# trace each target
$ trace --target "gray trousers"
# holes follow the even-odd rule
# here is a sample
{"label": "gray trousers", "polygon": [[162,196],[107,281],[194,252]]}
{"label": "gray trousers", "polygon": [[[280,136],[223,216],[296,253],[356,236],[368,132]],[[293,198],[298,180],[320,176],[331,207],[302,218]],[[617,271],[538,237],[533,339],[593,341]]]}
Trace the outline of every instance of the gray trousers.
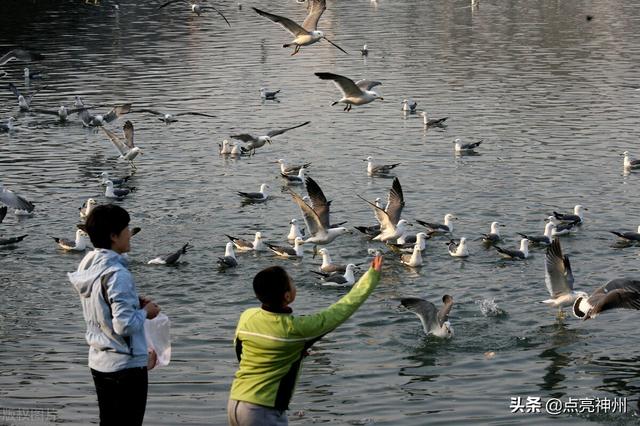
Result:
{"label": "gray trousers", "polygon": [[285,411],[254,404],[248,402],[229,399],[227,408],[228,412],[228,422],[230,426],[288,426],[288,419]]}

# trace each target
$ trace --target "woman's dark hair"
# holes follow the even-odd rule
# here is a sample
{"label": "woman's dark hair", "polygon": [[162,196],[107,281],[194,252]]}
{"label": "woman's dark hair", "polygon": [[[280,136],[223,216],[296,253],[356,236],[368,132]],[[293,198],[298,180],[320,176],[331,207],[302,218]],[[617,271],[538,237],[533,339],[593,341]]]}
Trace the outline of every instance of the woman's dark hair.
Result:
{"label": "woman's dark hair", "polygon": [[284,294],[290,290],[290,278],[285,269],[279,266],[271,266],[257,273],[253,280],[253,289],[258,299],[265,305],[272,307],[281,307],[284,301]]}
{"label": "woman's dark hair", "polygon": [[91,210],[86,220],[85,227],[92,243],[95,248],[111,249],[111,234],[118,234],[129,225],[130,217],[126,210],[119,206],[110,204],[98,205]]}

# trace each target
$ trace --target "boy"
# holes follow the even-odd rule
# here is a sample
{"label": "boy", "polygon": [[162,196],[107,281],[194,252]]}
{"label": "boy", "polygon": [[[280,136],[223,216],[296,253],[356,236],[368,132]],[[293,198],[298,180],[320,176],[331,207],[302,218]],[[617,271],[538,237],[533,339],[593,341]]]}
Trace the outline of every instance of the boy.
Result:
{"label": "boy", "polygon": [[251,308],[244,311],[239,320],[235,336],[236,354],[240,364],[232,385],[228,407],[228,419],[231,426],[270,425],[288,425],[286,411],[295,386],[303,358],[307,351],[316,341],[348,319],[362,304],[373,291],[379,282],[382,257],[376,255],[369,270],[353,287],[350,292],[328,308],[313,315],[294,317],[289,306],[296,298],[296,288],[286,271],[278,266],[270,267],[258,272],[253,281],[254,292],[262,304],[261,308]]}

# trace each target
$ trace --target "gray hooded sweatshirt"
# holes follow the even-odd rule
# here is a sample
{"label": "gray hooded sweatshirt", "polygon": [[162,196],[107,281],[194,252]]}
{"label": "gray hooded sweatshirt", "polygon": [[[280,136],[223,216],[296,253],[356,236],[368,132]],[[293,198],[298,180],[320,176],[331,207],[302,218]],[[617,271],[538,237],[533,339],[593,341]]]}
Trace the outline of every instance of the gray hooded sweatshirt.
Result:
{"label": "gray hooded sweatshirt", "polygon": [[84,317],[87,327],[85,338],[90,347],[88,364],[91,369],[106,373],[137,367],[147,366],[147,348],[144,330],[144,322],[146,318],[146,311],[140,308],[140,302],[132,276],[128,269],[128,262],[125,257],[111,250],[105,249],[95,249],[85,255],[76,272],[68,274],[69,279],[80,296]]}

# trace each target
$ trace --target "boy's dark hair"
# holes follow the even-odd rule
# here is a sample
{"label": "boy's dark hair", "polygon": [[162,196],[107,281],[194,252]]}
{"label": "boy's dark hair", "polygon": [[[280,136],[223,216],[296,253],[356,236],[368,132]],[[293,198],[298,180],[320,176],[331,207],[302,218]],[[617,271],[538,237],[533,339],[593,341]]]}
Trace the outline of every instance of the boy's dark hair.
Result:
{"label": "boy's dark hair", "polygon": [[271,266],[257,273],[253,280],[253,289],[258,299],[265,305],[272,307],[278,307],[282,306],[284,299],[284,294],[290,290],[290,278],[285,269],[279,266]]}
{"label": "boy's dark hair", "polygon": [[111,249],[111,234],[118,234],[129,225],[130,217],[126,210],[119,206],[110,204],[100,205],[93,208],[86,219],[85,228],[94,247],[96,248]]}

